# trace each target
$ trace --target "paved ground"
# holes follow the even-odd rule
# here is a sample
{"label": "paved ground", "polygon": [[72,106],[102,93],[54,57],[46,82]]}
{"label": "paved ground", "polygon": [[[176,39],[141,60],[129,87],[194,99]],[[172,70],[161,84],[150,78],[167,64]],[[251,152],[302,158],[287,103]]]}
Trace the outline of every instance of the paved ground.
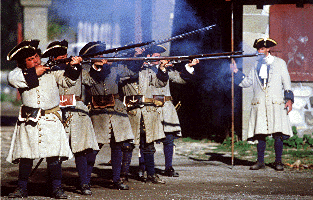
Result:
{"label": "paved ground", "polygon": [[[120,191],[111,188],[111,166],[106,165],[110,159],[110,149],[107,145],[101,150],[98,156],[92,177],[92,187],[93,195],[90,197],[81,196],[76,189],[77,177],[77,173],[75,169],[74,159],[69,160],[63,164],[63,183],[65,191],[69,199],[178,199],[313,199],[313,173],[292,171],[277,172],[272,168],[267,166],[265,170],[255,171],[250,171],[249,167],[252,163],[241,160],[235,160],[235,166],[231,167],[231,161],[230,157],[226,155],[213,153],[209,151],[204,153],[212,156],[206,161],[191,159],[186,156],[182,156],[186,151],[197,153],[200,148],[199,144],[185,143],[180,142],[177,145],[174,161],[174,168],[181,175],[178,178],[159,176],[166,181],[165,185],[146,184],[132,178],[130,180],[129,185],[131,189],[127,191]],[[16,186],[18,174],[18,165],[14,165],[6,162],[5,160],[8,150],[14,126],[1,126],[1,198],[5,199],[8,194],[13,191]],[[44,161],[34,175],[30,178],[29,189],[29,199],[49,199],[46,193],[45,174],[46,165]],[[161,174],[164,167],[164,159],[161,145],[157,145],[157,151],[155,155],[156,171]],[[131,168],[131,173],[136,174],[138,163],[138,149],[136,148],[133,154],[133,158]],[[211,146],[214,148],[214,144],[201,144]]]}

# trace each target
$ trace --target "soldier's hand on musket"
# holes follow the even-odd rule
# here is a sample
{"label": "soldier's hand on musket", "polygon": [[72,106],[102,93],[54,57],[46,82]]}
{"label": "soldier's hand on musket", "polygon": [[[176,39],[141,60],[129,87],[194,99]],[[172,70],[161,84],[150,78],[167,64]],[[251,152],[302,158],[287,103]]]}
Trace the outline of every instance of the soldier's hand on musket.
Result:
{"label": "soldier's hand on musket", "polygon": [[170,62],[170,60],[160,60],[160,64],[159,67],[163,72],[165,68],[169,66],[173,66],[172,65]]}
{"label": "soldier's hand on musket", "polygon": [[41,65],[37,65],[36,67],[35,65],[35,68],[37,76],[38,76],[42,75],[45,71],[50,70],[50,67],[45,66]]}
{"label": "soldier's hand on musket", "polygon": [[81,58],[83,57],[76,56],[74,57],[72,57],[72,62],[71,60],[70,65],[76,65],[81,63],[83,59]]}
{"label": "soldier's hand on musket", "polygon": [[193,59],[189,64],[188,62],[188,66],[191,67],[197,65],[199,63],[199,59]]}
{"label": "soldier's hand on musket", "polygon": [[[96,65],[101,65],[101,66],[105,64],[108,64],[108,61],[101,55],[97,56],[94,57],[96,58],[100,58],[98,59],[93,63]],[[102,58],[104,59],[101,59]]]}
{"label": "soldier's hand on musket", "polygon": [[287,115],[292,109],[292,101],[290,100],[288,100],[285,105],[285,109],[287,109]]}
{"label": "soldier's hand on musket", "polygon": [[235,73],[239,72],[238,71],[238,69],[235,61],[233,60],[231,64],[230,65],[230,70]]}

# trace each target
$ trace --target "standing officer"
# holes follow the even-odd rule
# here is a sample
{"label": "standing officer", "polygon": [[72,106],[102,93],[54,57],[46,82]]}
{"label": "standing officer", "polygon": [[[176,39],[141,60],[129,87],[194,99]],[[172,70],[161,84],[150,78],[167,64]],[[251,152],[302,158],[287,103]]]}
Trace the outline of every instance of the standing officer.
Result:
{"label": "standing officer", "polygon": [[67,136],[61,121],[61,112],[59,106],[59,93],[58,86],[68,87],[73,86],[81,71],[80,61],[82,59],[78,57],[73,57],[69,65],[67,65],[65,71],[49,71],[49,67],[41,65],[40,50],[37,48],[40,40],[26,40],[14,47],[8,55],[7,60],[17,60],[18,67],[9,73],[8,77],[8,81],[10,85],[18,89],[21,95],[22,103],[18,121],[15,128],[7,161],[13,163],[19,163],[19,170],[18,187],[14,192],[9,194],[9,198],[22,198],[28,196],[27,189],[27,185],[34,159],[46,158],[52,185],[52,197],[59,199],[63,199],[67,198],[62,189],[61,184],[62,175],[61,166],[62,160],[73,157],[69,145]]}
{"label": "standing officer", "polygon": [[[159,87],[163,87],[167,84],[168,78],[168,74],[165,67],[160,67],[156,73],[149,67],[136,63],[130,63],[127,65],[129,77],[121,78],[121,86],[124,96],[124,104],[126,105],[133,132],[135,137],[135,144],[140,144],[140,150],[142,151],[147,172],[147,178],[146,182],[159,183],[166,183],[156,175],[154,167],[154,155],[155,151],[154,142],[159,140],[165,137],[160,118],[160,112],[158,112],[156,105],[159,101],[153,99],[151,86]],[[168,62],[164,60],[160,62]]]}
{"label": "standing officer", "polygon": [[261,38],[255,40],[253,47],[257,49],[258,53],[262,53],[255,65],[251,70],[248,76],[246,76],[237,68],[236,63],[231,64],[231,69],[235,74],[235,82],[239,84],[242,87],[252,87],[254,92],[250,116],[248,132],[248,140],[258,140],[257,148],[258,154],[257,163],[249,168],[252,170],[257,170],[265,168],[264,159],[264,154],[266,146],[266,137],[272,135],[275,140],[274,148],[276,157],[275,162],[275,168],[278,172],[284,170],[281,159],[283,148],[283,140],[293,135],[289,119],[288,114],[292,109],[292,104],[294,100],[294,96],[291,90],[291,85],[290,76],[288,72],[287,66],[285,61],[277,57],[271,55],[270,49],[278,44],[272,39],[265,39]]}
{"label": "standing officer", "polygon": [[[106,60],[85,64],[83,68],[88,68],[90,71],[84,70],[83,77],[84,82],[90,87],[89,91],[91,95],[91,106],[92,108],[90,112],[95,131],[100,148],[105,144],[110,143],[111,151],[111,160],[113,175],[114,188],[121,190],[127,190],[129,189],[128,185],[124,184],[120,179],[122,159],[123,152],[131,152],[134,147],[133,143],[134,136],[132,132],[131,125],[124,105],[122,101],[122,95],[119,94],[118,85],[119,80],[125,71],[122,65],[113,65],[113,66],[106,64]],[[82,55],[100,52],[105,50],[105,43],[97,42],[90,42],[81,49],[79,54]]]}
{"label": "standing officer", "polygon": [[[66,132],[69,134],[70,142],[71,149],[75,157],[75,161],[77,170],[79,175],[80,182],[79,187],[83,195],[91,195],[92,193],[90,189],[90,182],[92,170],[95,162],[97,152],[99,149],[91,120],[89,116],[89,111],[87,107],[82,100],[82,76],[80,75],[75,85],[69,88],[59,87],[60,99],[60,106],[63,114],[63,118]],[[62,41],[55,41],[49,44],[46,51],[43,53],[42,57],[49,57],[49,59],[53,61],[67,58],[67,54],[68,42],[64,40]],[[66,65],[65,63],[61,63],[53,67],[59,70],[64,70]]]}

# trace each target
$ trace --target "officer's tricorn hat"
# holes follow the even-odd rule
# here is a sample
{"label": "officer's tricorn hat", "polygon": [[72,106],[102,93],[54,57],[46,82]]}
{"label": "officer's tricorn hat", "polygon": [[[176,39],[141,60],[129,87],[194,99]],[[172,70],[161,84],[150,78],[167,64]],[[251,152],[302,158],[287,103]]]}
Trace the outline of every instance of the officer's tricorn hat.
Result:
{"label": "officer's tricorn hat", "polygon": [[38,48],[37,50],[40,41],[38,40],[26,40],[24,41],[23,41],[17,45],[11,50],[7,56],[7,60],[9,61],[16,60],[22,60],[32,56],[38,53]]}
{"label": "officer's tricorn hat", "polygon": [[146,50],[145,51],[146,54],[161,53],[165,52],[167,50],[166,47],[165,47],[161,45],[155,45],[151,47]]}
{"label": "officer's tricorn hat", "polygon": [[61,41],[55,41],[49,44],[46,50],[43,52],[42,57],[42,58],[51,57],[51,56],[56,57],[58,56],[67,54],[68,44],[69,43],[65,40]]}
{"label": "officer's tricorn hat", "polygon": [[91,54],[95,54],[103,51],[106,50],[106,44],[101,42],[102,41],[98,41],[96,42],[90,42],[85,45],[80,51],[79,54],[79,56]]}
{"label": "officer's tricorn hat", "polygon": [[256,39],[253,46],[254,48],[258,49],[263,47],[268,48],[273,47],[277,45],[277,42],[275,40],[268,38],[269,39],[260,38],[258,39]]}

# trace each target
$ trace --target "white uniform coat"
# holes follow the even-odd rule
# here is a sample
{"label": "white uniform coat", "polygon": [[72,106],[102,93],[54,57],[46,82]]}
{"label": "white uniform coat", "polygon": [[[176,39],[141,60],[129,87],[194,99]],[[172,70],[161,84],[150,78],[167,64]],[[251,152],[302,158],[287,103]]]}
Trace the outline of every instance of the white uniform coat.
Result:
{"label": "white uniform coat", "polygon": [[[135,137],[134,143],[139,145],[140,139],[140,123],[141,117],[143,118],[145,131],[146,135],[146,142],[149,143],[165,138],[165,135],[161,121],[161,111],[158,111],[158,108],[152,105],[145,105],[139,108],[129,109],[128,112],[129,117],[132,127],[133,132]],[[153,87],[163,87],[167,85],[167,81],[163,81],[157,78],[155,70],[148,67],[147,68],[143,67],[139,72],[139,76],[137,81],[131,81],[125,78],[122,83],[122,91],[125,96],[140,95],[144,95],[145,98],[153,98],[152,97],[154,91]],[[130,70],[128,74],[133,74]]]}
{"label": "white uniform coat", "polygon": [[248,139],[253,137],[256,134],[272,134],[278,132],[280,132],[286,135],[291,136],[293,135],[290,122],[289,117],[285,108],[284,91],[287,90],[291,90],[291,83],[290,78],[285,61],[279,58],[274,56],[273,63],[269,65],[269,69],[268,82],[266,88],[264,88],[257,71],[257,67],[262,63],[259,60],[254,67],[250,72],[248,76],[244,77],[243,81],[241,82],[239,86],[244,87],[253,87],[253,91],[254,95],[251,103],[252,105],[249,122],[248,135]]}
{"label": "white uniform coat", "polygon": [[[158,109],[161,113],[161,123],[163,124],[163,128],[165,133],[172,132],[176,132],[179,137],[181,136],[181,129],[179,120],[175,106],[174,106],[172,101],[165,101],[164,106],[160,107],[158,107]],[[186,82],[185,80],[181,78],[180,73],[179,71],[170,68],[169,70],[168,68],[169,79],[165,87],[159,88],[154,87],[154,95],[158,95],[171,96],[170,87],[170,81],[176,83],[181,84],[185,84]]]}
{"label": "white uniform coat", "polygon": [[[65,129],[70,139],[70,145],[73,153],[81,152],[87,149],[99,150],[98,144],[96,138],[94,129],[91,120],[89,116],[89,112],[88,108],[83,101],[76,101],[76,108],[65,109],[65,117],[69,119],[67,125]],[[82,76],[80,75],[75,85],[69,88],[59,87],[60,95],[71,94],[75,94],[75,96],[81,97],[82,91]]]}
{"label": "white uniform coat", "polygon": [[[95,131],[98,143],[110,143],[111,132],[113,129],[114,137],[116,142],[121,142],[135,139],[132,131],[131,126],[127,113],[126,108],[123,104],[122,100],[122,95],[120,95],[120,98],[115,98],[115,107],[109,107],[102,109],[91,109],[90,114]],[[105,75],[99,75],[104,72],[97,72],[93,69],[89,66],[85,66],[85,68],[90,68],[90,71],[87,70],[83,70],[83,83],[90,86],[90,91],[92,95],[102,95],[119,94],[118,84],[120,77],[126,72],[122,65],[120,65],[111,67],[109,74]],[[98,75],[103,77],[97,78]],[[93,73],[89,73],[92,71],[93,70]]]}
{"label": "white uniform coat", "polygon": [[[72,153],[69,144],[69,139],[59,118],[54,114],[51,113],[41,117],[35,126],[30,125],[29,123],[17,122],[12,138],[11,145],[7,159],[8,162],[18,161],[17,159],[23,158],[36,159],[56,156],[68,158],[72,158]],[[73,86],[76,82],[64,76],[64,71],[54,71],[46,73],[39,77],[38,76],[39,86],[29,89],[21,68],[16,68],[8,74],[8,80],[9,84],[16,88],[25,90],[21,94],[21,98],[23,105],[35,108],[40,108],[44,110],[51,109],[59,105],[59,92],[58,85],[65,87]],[[61,115],[61,111],[57,112]]]}

